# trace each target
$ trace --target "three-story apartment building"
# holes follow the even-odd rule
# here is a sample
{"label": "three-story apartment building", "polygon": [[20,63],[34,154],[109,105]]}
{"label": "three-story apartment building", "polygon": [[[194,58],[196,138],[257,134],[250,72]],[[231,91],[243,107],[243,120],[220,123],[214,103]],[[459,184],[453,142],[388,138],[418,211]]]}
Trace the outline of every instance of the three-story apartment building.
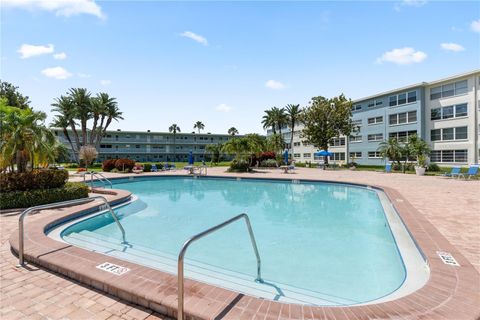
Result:
{"label": "three-story apartment building", "polygon": [[[480,132],[480,71],[476,70],[436,81],[424,82],[384,92],[353,101],[352,112],[352,119],[360,130],[348,137],[339,137],[332,140],[329,150],[335,154],[329,159],[343,162],[354,161],[360,164],[371,165],[380,165],[385,163],[378,152],[379,144],[391,137],[403,142],[411,135],[415,134],[426,141],[432,149],[429,161],[442,165],[465,165],[479,162],[480,144],[479,136]],[[317,162],[321,159],[313,154],[318,151],[313,146],[304,144],[301,137],[302,124],[295,128],[293,143],[293,156],[295,160],[302,162]],[[290,141],[290,131],[284,129],[284,137],[286,141]]]}

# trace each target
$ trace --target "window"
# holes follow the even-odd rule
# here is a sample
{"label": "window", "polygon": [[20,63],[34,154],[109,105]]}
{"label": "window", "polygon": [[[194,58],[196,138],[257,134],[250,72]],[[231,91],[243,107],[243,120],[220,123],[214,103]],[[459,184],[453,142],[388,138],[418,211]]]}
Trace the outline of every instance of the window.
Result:
{"label": "window", "polygon": [[102,144],[101,143],[100,148],[112,148],[112,145],[108,145]]}
{"label": "window", "polygon": [[357,158],[357,159],[362,157],[362,152],[350,152],[350,158]]}
{"label": "window", "polygon": [[407,141],[409,136],[416,135],[417,133],[417,131],[416,130],[412,130],[410,131],[392,132],[389,133],[389,138],[394,138],[398,141],[404,142]]}
{"label": "window", "polygon": [[464,104],[460,104],[455,106],[455,117],[458,117],[467,116],[467,105],[465,102]]}
{"label": "window", "polygon": [[450,162],[465,163],[467,162],[468,154],[468,150],[436,150],[431,152],[430,157],[431,162],[435,162],[446,163]]}
{"label": "window", "polygon": [[357,129],[361,129],[360,128],[362,125],[362,121],[361,119],[359,120],[353,120],[352,123],[354,127],[357,127]]}
{"label": "window", "polygon": [[369,151],[368,154],[368,158],[382,158],[380,152],[376,151]]}
{"label": "window", "polygon": [[303,156],[305,158],[310,158],[311,157],[311,153],[304,153]]}
{"label": "window", "polygon": [[341,152],[343,153],[336,152],[338,153],[333,153],[333,155],[329,158],[335,161],[344,161],[345,159],[345,153]]}
{"label": "window", "polygon": [[445,141],[460,140],[464,140],[468,138],[468,131],[467,133],[468,127],[466,126],[462,126],[464,127],[445,128],[441,129],[437,129],[431,130],[431,141]]}
{"label": "window", "polygon": [[335,138],[330,141],[330,145],[334,147],[343,146],[345,145],[345,138],[341,137],[343,138]]}
{"label": "window", "polygon": [[401,93],[403,94],[399,94],[398,97],[398,105],[405,104],[407,100],[406,97],[406,93]]}
{"label": "window", "polygon": [[442,136],[441,131],[441,129],[433,129],[435,130],[431,130],[431,141],[440,141]]}
{"label": "window", "polygon": [[294,153],[294,158],[300,158],[301,154],[300,156],[300,153]]}
{"label": "window", "polygon": [[468,126],[463,126],[465,127],[456,127],[455,130],[455,140],[459,140],[466,139],[468,138],[467,127]]}
{"label": "window", "polygon": [[397,104],[397,97],[396,95],[394,96],[390,96],[389,99],[389,106],[396,106]]}
{"label": "window", "polygon": [[379,134],[369,134],[368,137],[368,141],[370,142],[379,141],[383,140],[383,134],[381,133],[377,133]]}
{"label": "window", "polygon": [[375,105],[375,101],[373,100],[368,103],[368,108],[374,107]]}
{"label": "window", "polygon": [[376,117],[368,118],[368,123],[369,125],[373,125],[383,123],[383,116],[380,116]]}
{"label": "window", "polygon": [[416,111],[412,111],[389,115],[389,125],[396,125],[400,124],[413,123],[417,121],[417,111],[415,110]]}
{"label": "window", "polygon": [[359,104],[355,104],[357,105],[352,105],[351,109],[352,111],[356,111],[361,110],[361,105]]}
{"label": "window", "polygon": [[410,91],[412,92],[408,92],[408,96],[407,101],[409,103],[415,102],[417,100],[416,95],[417,94],[416,91]]}
{"label": "window", "polygon": [[360,135],[356,135],[358,136],[350,136],[350,142],[353,143],[357,143],[362,142],[362,136]]}
{"label": "window", "polygon": [[296,146],[300,146],[301,143],[299,142],[294,142],[293,145]]}
{"label": "window", "polygon": [[459,81],[454,83],[446,84],[441,86],[435,87],[430,89],[430,100],[433,100],[438,99],[442,97],[449,97],[451,96],[464,94],[468,92],[468,84],[467,80],[462,80],[464,81]]}
{"label": "window", "polygon": [[454,128],[445,128],[443,129],[442,130],[442,140],[454,140]]}
{"label": "window", "polygon": [[468,107],[467,103],[463,103],[465,104],[462,104],[447,106],[440,108],[436,108],[431,110],[431,120],[449,119],[454,118],[467,116],[468,114]]}
{"label": "window", "polygon": [[375,106],[379,106],[383,105],[383,101],[379,100],[375,100]]}

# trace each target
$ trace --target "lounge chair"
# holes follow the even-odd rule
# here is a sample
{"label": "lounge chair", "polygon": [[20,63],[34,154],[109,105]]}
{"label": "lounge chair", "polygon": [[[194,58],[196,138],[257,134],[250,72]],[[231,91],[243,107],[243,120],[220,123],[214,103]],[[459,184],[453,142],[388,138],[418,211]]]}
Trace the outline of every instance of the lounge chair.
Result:
{"label": "lounge chair", "polygon": [[158,172],[158,168],[157,168],[156,164],[152,164],[151,168],[151,172]]}
{"label": "lounge chair", "polygon": [[444,177],[452,177],[450,178],[458,177],[460,173],[461,169],[460,167],[452,167],[451,171],[450,173],[446,172],[445,172],[441,175]]}
{"label": "lounge chair", "polygon": [[464,174],[463,173],[459,173],[458,175],[459,179],[461,177],[465,179],[465,180],[468,179],[474,178],[476,177],[478,172],[479,172],[479,165],[477,164],[473,164],[475,165],[470,165],[468,172]]}

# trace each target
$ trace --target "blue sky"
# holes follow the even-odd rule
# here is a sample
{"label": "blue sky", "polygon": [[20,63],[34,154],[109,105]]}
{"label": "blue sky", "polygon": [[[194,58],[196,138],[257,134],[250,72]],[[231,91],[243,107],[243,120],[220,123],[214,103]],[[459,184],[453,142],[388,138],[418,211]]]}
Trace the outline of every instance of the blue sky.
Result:
{"label": "blue sky", "polygon": [[16,84],[24,94],[29,95],[34,108],[48,112],[54,99],[73,87],[86,87],[93,93],[106,92],[117,98],[120,109],[124,112],[125,120],[112,125],[111,129],[166,131],[172,123],[177,123],[184,133],[193,131],[193,122],[203,120],[207,132],[224,133],[233,125],[242,133],[256,132],[263,133],[260,122],[264,110],[274,106],[282,107],[290,103],[307,104],[311,97],[321,95],[329,97],[343,93],[348,97],[356,99],[383,91],[423,81],[428,81],[480,68],[480,2],[438,2],[418,0],[391,2],[189,2],[61,0],[53,3],[43,0],[2,0],[1,21],[1,79]]}

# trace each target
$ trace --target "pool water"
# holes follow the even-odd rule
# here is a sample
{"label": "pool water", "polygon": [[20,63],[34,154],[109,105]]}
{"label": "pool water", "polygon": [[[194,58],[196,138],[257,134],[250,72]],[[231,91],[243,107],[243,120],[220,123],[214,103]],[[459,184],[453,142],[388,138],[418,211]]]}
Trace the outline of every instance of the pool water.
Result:
{"label": "pool water", "polygon": [[186,255],[186,277],[271,299],[319,305],[347,305],[363,303],[385,296],[401,286],[406,276],[405,268],[389,226],[379,196],[375,190],[349,185],[315,182],[302,182],[243,179],[172,177],[114,180],[114,188],[129,190],[139,199],[116,210],[125,231],[129,246],[120,247],[121,233],[109,214],[101,214],[72,225],[61,233],[64,241],[170,272],[176,273],[176,258],[184,242],[192,236],[241,213],[249,214],[262,262],[262,274],[265,284],[256,284],[256,261],[245,223],[240,220],[192,244]]}

